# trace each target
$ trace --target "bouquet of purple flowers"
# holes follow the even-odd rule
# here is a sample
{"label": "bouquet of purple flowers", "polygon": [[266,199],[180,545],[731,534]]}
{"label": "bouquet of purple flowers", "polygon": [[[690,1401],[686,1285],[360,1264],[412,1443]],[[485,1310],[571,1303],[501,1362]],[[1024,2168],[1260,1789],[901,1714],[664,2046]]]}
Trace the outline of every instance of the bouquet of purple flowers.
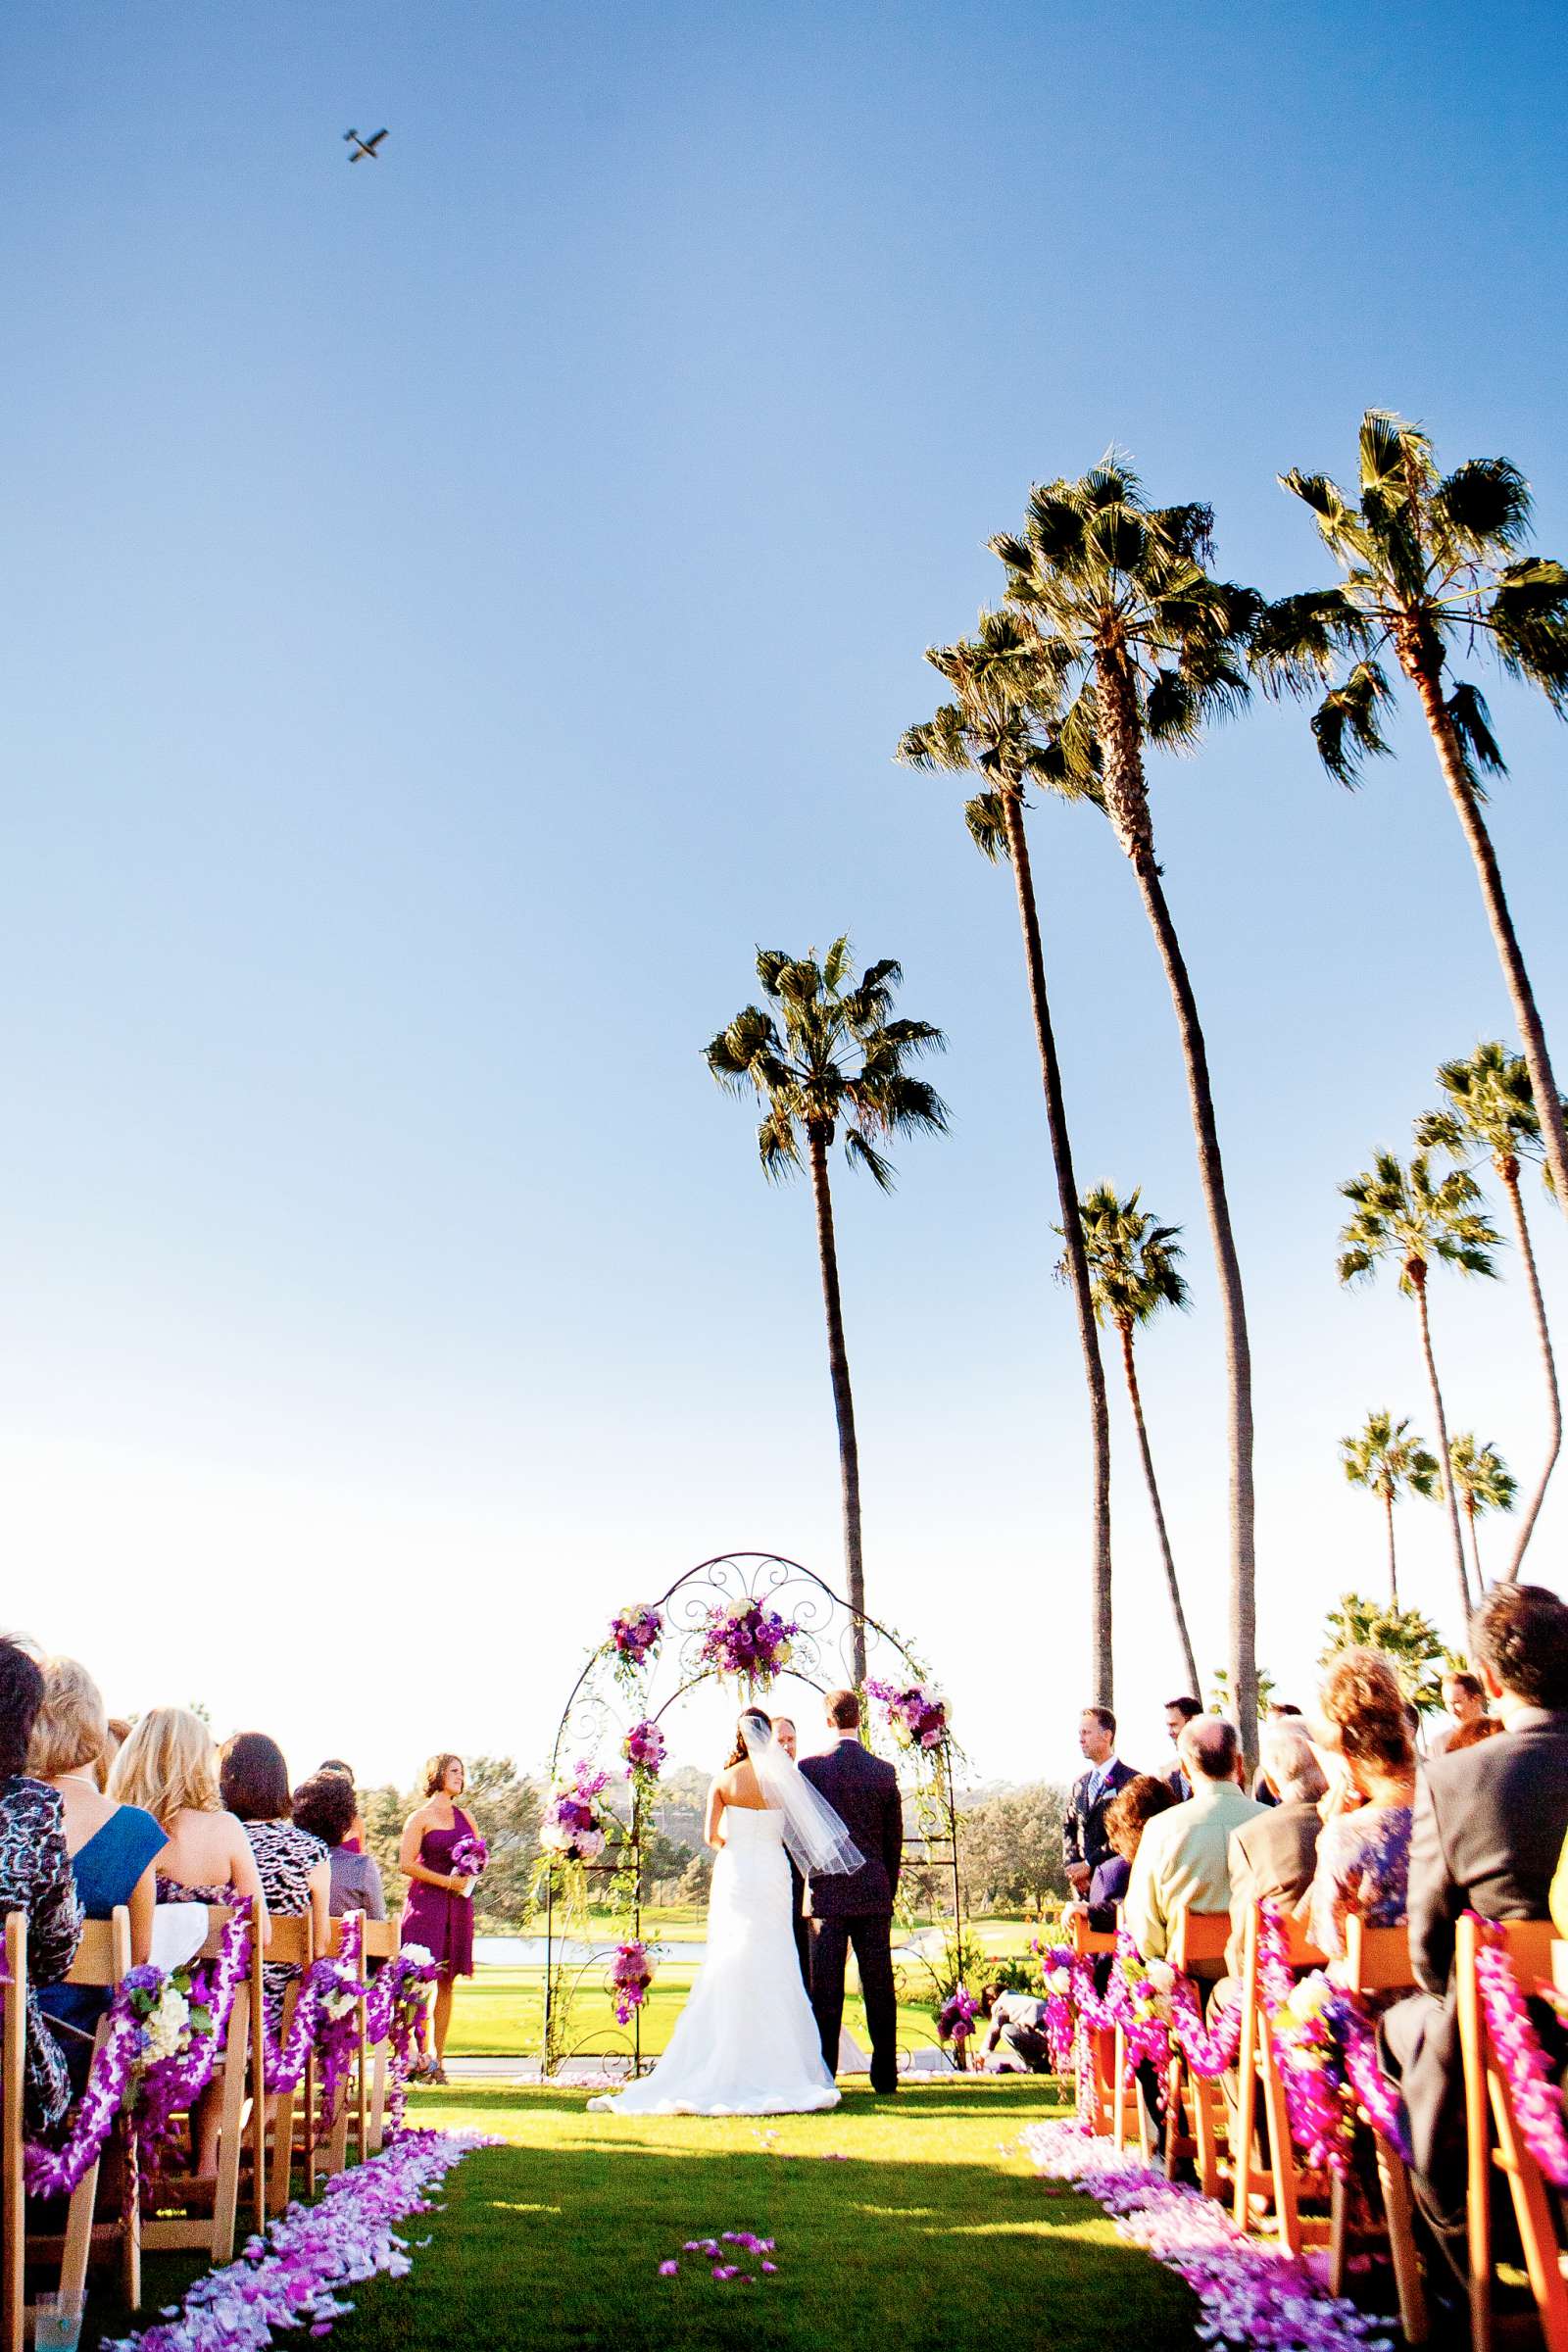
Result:
{"label": "bouquet of purple flowers", "polygon": [[585,1759],[577,1764],[573,1779],[553,1788],[545,1806],[539,1840],[547,1852],[566,1861],[594,1861],[605,1847],[606,1837],[597,1800],[609,1780],[607,1772],[594,1772]]}
{"label": "bouquet of purple flowers", "polygon": [[947,1703],[925,1683],[901,1687],[870,1679],[865,1686],[867,1693],[884,1704],[893,1733],[901,1744],[929,1750],[940,1746],[949,1735]]}
{"label": "bouquet of purple flowers", "polygon": [[467,1882],[462,1892],[471,1893],[473,1885],[486,1867],[488,1860],[488,1849],[485,1840],[476,1833],[466,1833],[454,1843],[451,1859],[453,1872]]}
{"label": "bouquet of purple flowers", "polygon": [[622,1745],[627,1767],[626,1778],[631,1779],[640,1774],[656,1780],[666,1757],[666,1745],[662,1732],[656,1721],[644,1720],[633,1727]]}
{"label": "bouquet of purple flowers", "polygon": [[613,1617],[611,1630],[618,1663],[634,1669],[641,1666],[657,1645],[662,1633],[662,1619],[658,1609],[649,1604],[629,1604]]}
{"label": "bouquet of purple flowers", "polygon": [[644,2004],[656,1973],[656,1963],[642,1940],[630,1940],[619,1945],[610,1974],[617,2021],[623,2026],[630,2022],[633,2012]]}
{"label": "bouquet of purple flowers", "polygon": [[800,1628],[755,1598],[733,1603],[719,1603],[710,1611],[701,1646],[701,1663],[756,1686],[766,1687],[791,1660],[793,1639]]}
{"label": "bouquet of purple flowers", "polygon": [[961,2054],[973,2032],[975,2021],[979,2014],[979,2004],[967,1988],[959,1984],[939,2010],[936,2021],[939,2038],[945,2042],[951,2039]]}

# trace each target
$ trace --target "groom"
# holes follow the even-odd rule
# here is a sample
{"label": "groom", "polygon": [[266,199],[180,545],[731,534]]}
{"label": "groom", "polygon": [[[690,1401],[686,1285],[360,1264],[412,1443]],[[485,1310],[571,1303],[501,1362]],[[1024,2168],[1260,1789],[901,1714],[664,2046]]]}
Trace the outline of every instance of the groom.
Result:
{"label": "groom", "polygon": [[826,2067],[836,2074],[841,2033],[847,1953],[852,1944],[858,1961],[871,2045],[870,2081],[873,2092],[890,2093],[897,2089],[897,2007],[891,1953],[891,1923],[904,1844],[902,1802],[894,1767],[870,1754],[859,1741],[860,1701],[854,1690],[837,1690],[826,1694],[825,1711],[835,1744],[827,1754],[803,1759],[799,1770],[833,1807],[864,1859],[859,1870],[841,1876],[812,1876],[807,1887],[806,1913],[811,1924],[811,1998]]}

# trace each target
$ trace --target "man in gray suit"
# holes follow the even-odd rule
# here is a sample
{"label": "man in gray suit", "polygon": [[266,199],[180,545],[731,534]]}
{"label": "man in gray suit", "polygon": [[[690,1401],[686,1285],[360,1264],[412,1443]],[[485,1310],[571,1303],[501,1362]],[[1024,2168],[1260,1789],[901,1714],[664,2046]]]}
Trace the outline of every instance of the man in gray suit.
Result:
{"label": "man in gray suit", "polygon": [[1409,2122],[1417,2188],[1429,2218],[1445,2237],[1463,2226],[1464,2102],[1452,1967],[1457,1920],[1471,1907],[1487,1920],[1545,1919],[1550,1886],[1568,1831],[1568,1606],[1546,1588],[1503,1583],[1489,1593],[1471,1620],[1469,1647],[1504,1735],[1429,1762],[1418,1782],[1410,1848],[1408,1913],[1412,1972],[1420,1988],[1385,2013],[1381,2035],[1385,2065],[1401,2082]]}

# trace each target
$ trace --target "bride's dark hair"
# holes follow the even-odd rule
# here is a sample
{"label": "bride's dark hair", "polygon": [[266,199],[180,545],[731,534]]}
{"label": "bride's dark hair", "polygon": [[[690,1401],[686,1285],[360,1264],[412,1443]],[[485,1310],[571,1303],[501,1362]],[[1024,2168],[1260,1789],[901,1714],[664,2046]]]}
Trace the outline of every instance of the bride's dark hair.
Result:
{"label": "bride's dark hair", "polygon": [[728,1770],[749,1759],[750,1754],[743,1726],[748,1718],[755,1718],[771,1727],[771,1721],[760,1708],[749,1707],[743,1713],[737,1724],[735,1746],[723,1769]]}

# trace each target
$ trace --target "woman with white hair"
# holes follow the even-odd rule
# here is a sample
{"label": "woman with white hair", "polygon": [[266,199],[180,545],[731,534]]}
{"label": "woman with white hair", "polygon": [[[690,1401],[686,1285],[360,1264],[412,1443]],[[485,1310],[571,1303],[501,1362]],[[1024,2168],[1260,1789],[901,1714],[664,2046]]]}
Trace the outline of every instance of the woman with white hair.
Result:
{"label": "woman with white hair", "polygon": [[1232,1832],[1228,1852],[1231,1897],[1231,1931],[1226,1953],[1227,1975],[1236,1980],[1242,1975],[1245,1924],[1253,1905],[1262,1900],[1293,1910],[1312,1883],[1322,1823],[1318,1805],[1329,1785],[1302,1719],[1285,1716],[1266,1725],[1261,1738],[1261,1763],[1275,1790],[1277,1801],[1259,1816]]}

